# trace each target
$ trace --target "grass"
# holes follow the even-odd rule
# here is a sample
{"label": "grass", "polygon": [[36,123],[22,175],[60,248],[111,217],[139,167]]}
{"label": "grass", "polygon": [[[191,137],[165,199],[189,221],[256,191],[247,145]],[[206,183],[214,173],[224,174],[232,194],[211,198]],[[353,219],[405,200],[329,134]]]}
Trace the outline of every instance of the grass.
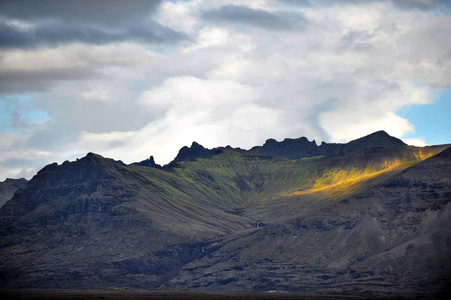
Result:
{"label": "grass", "polygon": [[[317,157],[293,160],[283,158],[241,154],[232,150],[226,150],[219,154],[189,162],[182,162],[170,169],[162,170],[134,165],[123,166],[97,155],[90,155],[80,160],[82,164],[89,161],[87,172],[92,172],[93,168],[103,177],[98,181],[103,190],[91,191],[91,198],[98,193],[101,199],[117,199],[119,194],[122,200],[115,204],[115,210],[125,212],[133,219],[139,221],[150,220],[155,228],[188,236],[208,238],[254,227],[256,222],[276,222],[276,217],[281,218],[313,210],[361,191],[402,170],[438,152],[439,147],[400,147],[387,149],[367,150],[331,157]],[[59,167],[67,169],[69,180],[77,162],[64,164]],[[76,183],[85,190],[88,186],[83,181]],[[58,205],[63,206],[64,202],[59,200]],[[55,168],[48,171],[56,172]]]}

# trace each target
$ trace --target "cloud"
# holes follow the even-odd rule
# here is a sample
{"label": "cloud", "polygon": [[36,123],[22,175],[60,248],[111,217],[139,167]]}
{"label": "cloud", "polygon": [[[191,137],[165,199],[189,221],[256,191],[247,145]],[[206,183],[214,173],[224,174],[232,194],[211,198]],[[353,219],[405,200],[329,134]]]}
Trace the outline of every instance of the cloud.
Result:
{"label": "cloud", "polygon": [[[343,0],[339,1],[327,0],[316,0],[310,2],[317,6],[343,5],[364,5],[370,3],[392,3],[396,8],[407,11],[416,10],[426,11],[439,9],[440,10],[449,10],[449,5],[446,0]],[[291,1],[287,0],[286,1]]]}
{"label": "cloud", "polygon": [[296,30],[303,29],[307,26],[308,22],[304,15],[299,12],[295,13],[282,11],[283,12],[271,12],[260,9],[255,9],[244,6],[230,5],[226,5],[217,9],[213,9],[205,11],[202,14],[203,18],[212,22],[222,22],[239,23],[271,30],[281,31],[290,30]]}
{"label": "cloud", "polygon": [[27,48],[58,45],[78,42],[97,45],[118,42],[129,41],[155,44],[166,43],[173,43],[188,38],[184,34],[162,25],[155,21],[151,16],[158,7],[160,1],[104,1],[95,0],[91,1],[72,1],[64,3],[56,1],[3,1],[0,5],[0,18],[3,17],[3,21],[0,20],[0,48]]}
{"label": "cloud", "polygon": [[[91,84],[92,80],[103,80],[108,83],[109,87],[117,87],[120,83],[111,84],[111,75],[121,71],[122,82],[126,82],[127,78],[133,79],[155,59],[155,55],[139,46],[129,43],[96,46],[77,43],[58,47],[50,47],[33,50],[11,50],[3,51],[0,63],[0,93],[7,94],[22,93],[38,91],[47,91],[56,85],[67,87],[67,82],[74,82]],[[80,89],[69,91],[72,93],[78,93]],[[133,72],[127,70],[133,68]],[[113,94],[118,95],[117,90]]]}
{"label": "cloud", "polygon": [[282,5],[302,6],[310,6],[312,1],[308,0],[276,0],[280,2],[281,2]]}
{"label": "cloud", "polygon": [[[279,113],[277,109],[260,106],[258,101],[261,96],[259,90],[247,85],[237,83],[233,81],[205,79],[184,76],[167,79],[161,86],[145,92],[139,97],[139,102],[150,109],[160,110],[162,118],[151,123],[140,131],[138,140],[142,140],[143,132],[150,142],[144,146],[139,146],[139,151],[155,149],[159,156],[155,156],[165,163],[173,159],[179,148],[190,143],[194,140],[208,147],[214,147],[220,145],[231,144],[250,147],[267,135],[274,133],[280,128]],[[159,150],[156,142],[163,140],[168,144],[173,145],[171,152]]]}
{"label": "cloud", "polygon": [[325,129],[330,131],[333,125],[334,136],[335,142],[346,142],[352,139],[356,139],[379,130],[383,130],[392,136],[401,137],[407,133],[412,132],[414,128],[412,124],[407,120],[400,117],[391,112],[388,112],[376,117],[356,121],[352,123],[337,122],[338,120],[324,116],[322,125]]}
{"label": "cloud", "polygon": [[129,0],[125,2],[121,0],[89,0],[67,1],[42,0],[38,1],[30,0],[4,0],[0,2],[0,15],[26,21],[34,21],[50,19],[55,19],[71,21],[78,21],[97,24],[107,24],[113,26],[121,26],[125,23],[133,22],[136,20],[142,20],[147,18],[157,9],[161,2],[158,0],[149,1],[145,0]]}
{"label": "cloud", "polygon": [[401,8],[406,9],[412,9],[429,10],[434,8],[444,3],[446,1],[442,0],[392,0],[393,4]]}
{"label": "cloud", "polygon": [[22,29],[4,22],[0,26],[0,47],[5,48],[23,48],[43,46],[54,46],[62,44],[73,43],[79,42],[96,45],[127,41],[149,43],[173,43],[187,38],[186,36],[169,28],[162,26],[156,22],[150,22],[144,25],[138,25],[120,30],[109,31],[109,28],[101,28],[78,22],[72,22],[54,21],[52,22],[44,22],[32,29]]}
{"label": "cloud", "polygon": [[48,70],[0,70],[0,94],[23,93],[31,91],[41,91],[58,82],[70,80],[87,79],[93,75],[88,68],[72,68],[68,69]]}
{"label": "cloud", "polygon": [[407,138],[403,138],[403,140],[406,144],[421,147],[426,146],[427,144],[423,139],[419,138],[413,138],[411,139]]}

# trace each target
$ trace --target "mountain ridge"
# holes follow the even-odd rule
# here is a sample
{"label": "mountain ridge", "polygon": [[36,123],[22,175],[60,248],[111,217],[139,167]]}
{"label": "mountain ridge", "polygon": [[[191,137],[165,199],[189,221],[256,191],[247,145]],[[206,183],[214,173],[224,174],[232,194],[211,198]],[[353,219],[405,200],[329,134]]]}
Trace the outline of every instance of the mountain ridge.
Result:
{"label": "mountain ridge", "polygon": [[[163,167],[169,167],[180,161],[192,161],[199,158],[204,158],[221,152],[226,149],[233,149],[241,153],[271,156],[278,156],[290,159],[298,159],[307,157],[336,155],[374,147],[385,147],[406,146],[406,144],[400,140],[387,134],[385,131],[381,130],[347,143],[329,143],[323,142],[318,146],[314,139],[311,143],[306,137],[302,137],[294,139],[287,138],[280,142],[270,138],[261,146],[255,146],[247,150],[239,148],[233,148],[230,146],[208,149],[194,141],[190,147],[186,146],[182,147],[175,158],[168,164]],[[146,160],[135,164],[147,165],[149,166],[162,167],[153,163],[150,163]]]}
{"label": "mountain ridge", "polygon": [[[229,291],[263,291],[274,290],[313,294],[372,296],[438,296],[450,279],[439,267],[450,264],[447,249],[451,249],[448,222],[451,164],[450,145],[419,147],[395,145],[391,147],[369,147],[345,153],[296,159],[247,153],[228,147],[212,155],[186,160],[181,160],[166,168],[149,167],[145,164],[124,164],[91,152],[76,161],[48,165],[42,169],[0,209],[0,288],[80,288],[104,289],[110,287],[177,289],[209,289]],[[429,260],[435,255],[443,260],[442,266],[419,259],[422,247],[430,250]],[[398,264],[391,257],[405,253],[409,255]],[[191,146],[201,155],[204,148],[197,143]],[[417,268],[408,267],[416,260],[421,261]],[[429,234],[437,237],[438,241],[428,238]],[[426,280],[419,284],[423,272]]]}

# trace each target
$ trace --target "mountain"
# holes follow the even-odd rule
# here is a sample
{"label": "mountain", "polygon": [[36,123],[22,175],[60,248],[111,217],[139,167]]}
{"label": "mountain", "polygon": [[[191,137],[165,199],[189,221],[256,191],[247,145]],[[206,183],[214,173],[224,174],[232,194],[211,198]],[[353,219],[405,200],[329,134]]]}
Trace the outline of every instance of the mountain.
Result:
{"label": "mountain", "polygon": [[451,196],[451,145],[420,147],[406,146],[380,132],[341,146],[339,154],[290,159],[277,155],[259,155],[227,147],[211,152],[196,143],[179,153],[181,159],[162,169],[138,164],[127,165],[92,153],[76,161],[48,165],[38,172],[0,211],[0,289],[30,288],[75,288],[98,289],[113,288],[218,290],[229,291],[279,291],[309,294],[380,297],[434,297],[443,295],[451,280],[449,274],[451,241],[449,208]]}
{"label": "mountain", "polygon": [[7,201],[11,199],[16,191],[25,187],[28,181],[27,180],[23,178],[19,179],[14,179],[8,178],[4,181],[0,183],[0,207],[2,207]]}
{"label": "mountain", "polygon": [[[406,144],[400,140],[387,134],[385,131],[379,131],[345,144],[333,143],[327,143],[323,142],[319,147],[314,140],[311,142],[305,137],[294,139],[285,138],[282,142],[278,142],[274,139],[269,139],[261,146],[256,146],[248,150],[237,148],[233,149],[241,153],[270,156],[277,156],[292,159],[298,159],[307,157],[336,155],[376,147],[387,147],[406,146]],[[182,161],[192,161],[198,158],[204,158],[218,153],[225,149],[232,149],[230,146],[207,149],[195,142],[189,147],[183,147],[173,161],[169,165]]]}
{"label": "mountain", "polygon": [[219,148],[211,149],[211,150],[205,148],[201,145],[196,142],[193,142],[191,146],[192,147],[186,147],[186,146],[180,149],[178,154],[170,164],[171,165],[178,162],[185,161],[191,161],[195,160],[199,158],[202,158],[210,156],[220,152],[222,150]]}
{"label": "mountain", "polygon": [[153,156],[150,156],[149,158],[140,162],[133,163],[133,165],[143,166],[148,167],[152,167],[160,169],[162,168],[162,166],[158,164],[156,164]]}
{"label": "mountain", "polygon": [[[345,197],[328,205],[318,204],[292,212],[289,217],[252,231],[241,232],[222,238],[213,245],[217,249],[211,254],[184,266],[179,274],[164,286],[170,288],[210,288],[222,290],[248,289],[257,290],[287,290],[310,294],[355,295],[370,297],[444,297],[449,294],[451,278],[451,242],[449,230],[451,226],[451,189],[449,184],[451,177],[451,147],[441,153],[393,175],[369,188],[362,189],[350,196]],[[303,202],[313,200],[305,195],[297,197],[296,201]]]}

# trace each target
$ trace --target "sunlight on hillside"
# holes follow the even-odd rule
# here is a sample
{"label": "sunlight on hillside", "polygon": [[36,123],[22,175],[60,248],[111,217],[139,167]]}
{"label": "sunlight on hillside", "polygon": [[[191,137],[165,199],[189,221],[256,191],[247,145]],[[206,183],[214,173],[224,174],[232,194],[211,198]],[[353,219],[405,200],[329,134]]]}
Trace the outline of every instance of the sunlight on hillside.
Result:
{"label": "sunlight on hillside", "polygon": [[420,151],[413,153],[415,159],[410,159],[406,157],[393,159],[389,160],[385,160],[382,164],[376,165],[369,164],[363,169],[355,167],[349,170],[343,169],[332,169],[325,172],[322,176],[315,180],[315,182],[311,188],[281,195],[284,196],[294,196],[312,194],[316,194],[321,198],[338,199],[363,189],[366,185],[368,186],[373,185],[393,174],[403,170],[410,166],[426,159],[434,155],[433,151]]}

